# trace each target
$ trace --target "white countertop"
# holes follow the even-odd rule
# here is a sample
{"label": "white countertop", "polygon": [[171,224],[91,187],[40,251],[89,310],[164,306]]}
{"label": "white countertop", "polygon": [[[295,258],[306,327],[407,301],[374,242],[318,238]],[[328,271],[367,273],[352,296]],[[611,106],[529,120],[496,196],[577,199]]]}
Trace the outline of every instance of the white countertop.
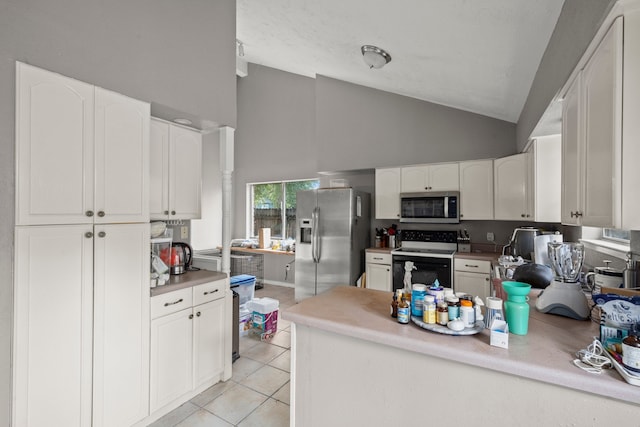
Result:
{"label": "white countertop", "polygon": [[412,323],[406,325],[400,324],[388,314],[392,293],[349,286],[342,286],[301,302],[284,311],[283,318],[302,325],[402,349],[557,385],[640,405],[640,388],[626,383],[613,369],[600,374],[590,374],[574,366],[572,362],[577,351],[588,346],[599,333],[597,324],[590,321],[580,321],[553,315],[538,313],[533,306],[537,293],[531,293],[531,311],[528,334],[524,336],[510,334],[508,350],[489,346],[489,331],[485,330],[476,335],[468,336],[448,336],[425,330]]}

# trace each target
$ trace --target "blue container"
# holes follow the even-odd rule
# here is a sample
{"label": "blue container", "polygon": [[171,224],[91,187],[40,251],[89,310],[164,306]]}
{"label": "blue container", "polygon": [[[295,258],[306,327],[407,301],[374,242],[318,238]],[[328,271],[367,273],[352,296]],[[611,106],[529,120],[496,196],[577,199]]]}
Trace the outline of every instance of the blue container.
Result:
{"label": "blue container", "polygon": [[423,308],[424,298],[427,293],[427,289],[426,285],[420,284],[413,284],[412,288],[411,303],[411,312],[412,316],[416,316],[422,319],[423,313]]}

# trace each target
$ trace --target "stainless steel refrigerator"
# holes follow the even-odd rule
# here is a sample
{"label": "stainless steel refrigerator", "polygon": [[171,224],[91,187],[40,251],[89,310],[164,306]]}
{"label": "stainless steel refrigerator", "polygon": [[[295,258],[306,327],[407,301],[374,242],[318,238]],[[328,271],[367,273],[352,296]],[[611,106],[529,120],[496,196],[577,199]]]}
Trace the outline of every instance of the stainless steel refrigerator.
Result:
{"label": "stainless steel refrigerator", "polygon": [[297,229],[295,268],[295,300],[299,301],[323,292],[333,287],[341,285],[354,285],[364,270],[364,252],[370,241],[370,195],[350,188],[330,188],[297,192],[296,225]]}

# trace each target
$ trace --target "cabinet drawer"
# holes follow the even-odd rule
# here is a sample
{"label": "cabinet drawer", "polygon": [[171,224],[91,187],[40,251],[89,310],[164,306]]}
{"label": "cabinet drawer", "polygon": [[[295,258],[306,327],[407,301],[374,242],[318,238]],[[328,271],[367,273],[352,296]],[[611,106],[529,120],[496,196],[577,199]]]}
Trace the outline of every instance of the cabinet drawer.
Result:
{"label": "cabinet drawer", "polygon": [[151,299],[151,318],[154,319],[160,317],[191,307],[193,299],[192,296],[192,287],[182,289],[155,296]]}
{"label": "cabinet drawer", "polygon": [[490,274],[491,270],[491,262],[486,260],[480,260],[460,258],[454,259],[455,271],[459,271],[474,272],[481,273]]}
{"label": "cabinet drawer", "polygon": [[193,305],[195,306],[224,297],[226,289],[228,287],[226,278],[225,279],[198,285],[193,287]]}
{"label": "cabinet drawer", "polygon": [[390,253],[372,252],[366,252],[366,263],[385,264],[391,265],[392,261],[392,257]]}

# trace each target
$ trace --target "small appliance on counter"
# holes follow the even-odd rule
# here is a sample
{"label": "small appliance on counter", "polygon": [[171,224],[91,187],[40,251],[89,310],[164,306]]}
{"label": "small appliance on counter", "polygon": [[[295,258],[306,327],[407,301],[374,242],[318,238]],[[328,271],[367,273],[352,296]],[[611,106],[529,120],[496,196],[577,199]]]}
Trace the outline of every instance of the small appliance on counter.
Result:
{"label": "small appliance on counter", "polygon": [[584,245],[580,243],[571,243],[549,242],[548,247],[548,252],[551,265],[554,275],[554,281],[540,293],[536,303],[536,308],[539,312],[559,315],[580,320],[588,319],[590,311],[587,299],[579,282],[581,270],[584,259]]}
{"label": "small appliance on counter", "polygon": [[541,234],[534,237],[534,256],[533,260],[536,264],[540,264],[548,266],[552,266],[551,265],[548,254],[548,242],[563,242],[563,235],[557,232],[551,234],[547,233]]}
{"label": "small appliance on counter", "polygon": [[520,227],[515,229],[514,230],[510,242],[503,247],[502,255],[510,255],[517,258],[519,256],[526,260],[532,261],[534,256],[535,247],[534,242],[535,237],[542,234],[542,230],[534,227]]}
{"label": "small appliance on counter", "polygon": [[593,294],[600,294],[603,287],[610,288],[620,288],[624,287],[624,281],[623,277],[624,273],[622,270],[615,269],[609,266],[610,260],[603,260],[605,267],[595,267],[593,272],[586,273],[586,279],[588,287],[591,289]]}
{"label": "small appliance on counter", "polygon": [[189,244],[182,242],[174,242],[172,244],[170,258],[170,275],[177,275],[182,274],[189,270],[191,266],[193,250]]}

